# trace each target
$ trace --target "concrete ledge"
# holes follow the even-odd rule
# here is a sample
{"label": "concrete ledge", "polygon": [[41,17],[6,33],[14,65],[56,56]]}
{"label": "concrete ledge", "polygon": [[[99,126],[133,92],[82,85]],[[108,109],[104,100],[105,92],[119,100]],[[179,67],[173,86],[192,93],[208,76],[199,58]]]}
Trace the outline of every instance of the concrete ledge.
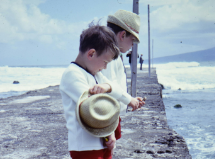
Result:
{"label": "concrete ledge", "polygon": [[[142,108],[133,112],[130,109],[126,116],[122,116],[122,123],[121,121],[122,129],[122,138],[117,141],[117,146],[115,150],[113,159],[132,159],[137,158],[141,159],[146,158],[148,159],[153,158],[172,158],[191,159],[187,145],[183,137],[173,130],[169,128],[166,117],[165,108],[162,98],[162,92],[161,87],[158,83],[157,77],[155,69],[153,68],[150,79],[148,76],[147,70],[143,68],[143,71],[138,71],[137,86],[137,95],[142,97],[146,96],[147,98],[145,106]],[[131,71],[127,69],[127,73]],[[129,87],[130,89],[130,82]]]}

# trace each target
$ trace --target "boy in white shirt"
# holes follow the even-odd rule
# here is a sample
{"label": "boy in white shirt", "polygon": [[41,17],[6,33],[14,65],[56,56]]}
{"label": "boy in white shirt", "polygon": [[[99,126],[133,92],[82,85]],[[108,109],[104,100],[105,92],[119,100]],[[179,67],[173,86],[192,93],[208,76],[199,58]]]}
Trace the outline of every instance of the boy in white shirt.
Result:
{"label": "boy in white shirt", "polygon": [[116,139],[114,133],[108,137],[109,141],[104,143],[102,138],[95,137],[90,134],[83,129],[79,124],[76,117],[75,111],[77,102],[81,96],[85,91],[89,90],[91,94],[106,93],[113,97],[119,101],[126,103],[130,102],[134,110],[142,106],[145,102],[133,101],[127,98],[124,91],[116,84],[109,81],[106,77],[102,75],[101,70],[106,68],[108,63],[114,59],[116,59],[120,53],[118,48],[116,39],[115,35],[108,27],[96,25],[97,26],[92,26],[87,29],[83,31],[80,37],[80,42],[79,53],[75,61],[71,63],[65,71],[62,77],[60,85],[60,90],[62,97],[63,104],[65,116],[67,124],[68,134],[68,148],[70,152],[70,156],[74,159],[112,159],[111,150],[114,148]]}
{"label": "boy in white shirt", "polygon": [[[137,14],[127,11],[123,10],[119,10],[113,15],[109,15],[107,21],[107,26],[113,30],[116,35],[117,42],[121,53],[125,53],[129,50],[130,50],[133,45],[134,42],[139,43],[139,36],[140,22],[140,18]],[[121,88],[122,89],[127,92],[127,87],[126,74],[124,68],[124,66],[122,60],[118,58],[118,59],[112,61],[108,64],[106,69],[102,70],[102,74],[108,78],[111,81],[118,84]],[[126,113],[127,105],[130,106],[131,102],[135,101],[133,100],[139,101],[137,100],[141,101],[141,97],[132,98],[131,96],[127,94],[127,98],[131,100],[126,103],[120,102],[121,107],[121,111],[120,116],[125,114]],[[120,129],[120,127],[118,131],[122,131]]]}

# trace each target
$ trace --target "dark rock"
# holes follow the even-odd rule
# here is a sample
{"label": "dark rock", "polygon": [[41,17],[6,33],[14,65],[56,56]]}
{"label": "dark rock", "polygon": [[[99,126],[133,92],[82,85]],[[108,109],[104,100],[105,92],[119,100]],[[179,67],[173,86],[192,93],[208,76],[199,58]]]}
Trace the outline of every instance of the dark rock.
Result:
{"label": "dark rock", "polygon": [[181,136],[176,136],[177,139],[183,139],[183,137]]}
{"label": "dark rock", "polygon": [[156,140],[155,143],[160,144],[168,144],[168,141],[164,139],[160,140],[160,138],[157,142]]}
{"label": "dark rock", "polygon": [[45,153],[43,153],[42,156],[47,156],[47,154]]}
{"label": "dark rock", "polygon": [[19,84],[19,81],[13,81],[13,84]]}
{"label": "dark rock", "polygon": [[36,90],[32,91],[29,91],[25,94],[29,94],[37,92]]}
{"label": "dark rock", "polygon": [[166,153],[163,151],[159,151],[156,153],[161,154]]}
{"label": "dark rock", "polygon": [[181,108],[183,107],[179,104],[177,104],[173,107],[177,108]]}
{"label": "dark rock", "polygon": [[181,90],[181,88],[177,89],[180,90]]}
{"label": "dark rock", "polygon": [[144,153],[146,151],[142,150],[138,150],[140,149],[133,151],[136,153]]}
{"label": "dark rock", "polygon": [[173,140],[169,140],[169,142],[168,146],[170,147],[174,146]]}
{"label": "dark rock", "polygon": [[145,153],[150,154],[154,154],[154,152],[150,150],[149,150]]}
{"label": "dark rock", "polygon": [[172,153],[172,151],[168,150],[166,150],[166,153]]}

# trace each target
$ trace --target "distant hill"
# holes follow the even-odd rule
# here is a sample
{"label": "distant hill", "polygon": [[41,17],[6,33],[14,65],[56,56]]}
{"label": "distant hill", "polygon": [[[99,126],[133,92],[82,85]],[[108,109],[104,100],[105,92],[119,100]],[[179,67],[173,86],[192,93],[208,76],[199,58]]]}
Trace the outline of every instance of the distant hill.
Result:
{"label": "distant hill", "polygon": [[[181,54],[169,56],[162,57],[156,58],[153,59],[153,63],[160,63],[177,62],[194,62],[192,61],[200,62],[215,61],[215,46],[214,48],[193,52]],[[143,61],[147,63],[149,61],[147,60]]]}

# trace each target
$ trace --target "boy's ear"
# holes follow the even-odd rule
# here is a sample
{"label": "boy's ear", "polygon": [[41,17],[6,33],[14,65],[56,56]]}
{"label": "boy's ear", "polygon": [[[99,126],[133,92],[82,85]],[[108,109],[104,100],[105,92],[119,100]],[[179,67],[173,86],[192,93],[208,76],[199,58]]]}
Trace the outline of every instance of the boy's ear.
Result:
{"label": "boy's ear", "polygon": [[122,42],[126,36],[126,31],[122,30],[124,31],[119,32],[119,37]]}
{"label": "boy's ear", "polygon": [[87,57],[88,59],[92,59],[96,54],[96,50],[95,49],[91,49],[87,51]]}

